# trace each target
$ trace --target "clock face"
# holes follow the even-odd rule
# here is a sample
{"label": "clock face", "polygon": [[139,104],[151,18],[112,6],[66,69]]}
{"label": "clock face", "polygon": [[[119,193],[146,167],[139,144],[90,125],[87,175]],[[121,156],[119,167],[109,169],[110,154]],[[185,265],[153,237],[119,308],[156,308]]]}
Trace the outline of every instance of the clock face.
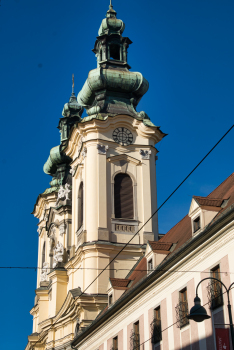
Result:
{"label": "clock face", "polygon": [[113,132],[113,137],[114,141],[122,145],[130,145],[133,141],[133,136],[131,132],[127,128],[121,127],[117,127]]}

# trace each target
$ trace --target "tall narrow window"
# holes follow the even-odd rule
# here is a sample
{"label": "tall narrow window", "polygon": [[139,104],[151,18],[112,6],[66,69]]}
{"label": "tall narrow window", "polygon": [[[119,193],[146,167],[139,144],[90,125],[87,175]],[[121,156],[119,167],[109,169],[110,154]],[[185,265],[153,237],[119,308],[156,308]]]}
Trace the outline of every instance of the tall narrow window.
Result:
{"label": "tall narrow window", "polygon": [[112,349],[114,350],[118,350],[118,337],[117,335],[114,339],[113,337],[113,344]]}
{"label": "tall narrow window", "polygon": [[114,191],[114,200],[115,214],[115,218],[118,218],[133,219],[134,215],[133,202],[133,188],[132,181],[129,175],[122,173],[120,173],[115,176]]}
{"label": "tall narrow window", "polygon": [[133,324],[133,328],[130,340],[130,346],[131,350],[140,350],[140,340],[139,325],[139,321],[137,321],[137,322]]}
{"label": "tall narrow window", "polygon": [[152,323],[151,324],[152,343],[155,344],[162,340],[161,322],[161,313],[160,306],[158,306],[154,311],[154,318]]}
{"label": "tall narrow window", "polygon": [[82,181],[79,188],[78,197],[78,229],[80,229],[83,224],[83,183]]}
{"label": "tall narrow window", "polygon": [[187,289],[185,288],[179,292],[179,302],[176,308],[177,327],[180,328],[181,328],[190,323],[189,322],[189,321],[187,317],[186,317],[188,314],[188,308],[187,293]]}
{"label": "tall narrow window", "polygon": [[112,294],[110,295],[109,296],[109,306],[111,306],[113,302],[113,298]]}
{"label": "tall narrow window", "polygon": [[45,254],[46,242],[44,242],[42,252],[42,268],[44,263],[45,261]]}
{"label": "tall narrow window", "polygon": [[[210,305],[211,309],[214,309],[218,307],[223,305],[222,288],[222,287],[221,283],[215,280],[211,280],[210,284],[208,286],[208,292],[210,301]],[[215,278],[219,280],[220,280],[220,269],[219,265],[217,266],[211,270],[211,277]]]}

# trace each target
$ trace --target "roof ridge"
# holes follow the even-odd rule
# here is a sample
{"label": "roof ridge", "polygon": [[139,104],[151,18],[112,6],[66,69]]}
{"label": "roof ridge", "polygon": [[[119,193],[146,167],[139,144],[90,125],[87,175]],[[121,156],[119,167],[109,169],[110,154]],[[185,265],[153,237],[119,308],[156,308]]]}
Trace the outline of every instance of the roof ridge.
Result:
{"label": "roof ridge", "polygon": [[216,190],[225,182],[231,177],[234,176],[234,173],[232,173],[221,183],[208,195],[206,196],[208,197]]}

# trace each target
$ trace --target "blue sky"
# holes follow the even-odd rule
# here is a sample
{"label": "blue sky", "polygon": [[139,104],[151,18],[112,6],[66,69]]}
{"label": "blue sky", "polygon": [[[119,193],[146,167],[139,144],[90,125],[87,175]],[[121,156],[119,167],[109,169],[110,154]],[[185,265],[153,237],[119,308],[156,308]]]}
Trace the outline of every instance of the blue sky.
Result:
{"label": "blue sky", "polygon": [[[2,246],[0,258],[0,266],[37,266],[37,220],[31,214],[37,196],[48,187],[50,178],[42,169],[52,147],[59,144],[58,122],[64,105],[70,97],[72,72],[75,76],[75,93],[81,89],[90,70],[96,67],[95,55],[91,52],[101,22],[108,8],[108,0],[92,1],[62,0],[1,0],[0,15],[0,45],[1,49],[0,82],[1,148],[0,162],[1,168],[1,226]],[[150,89],[139,104],[138,111],[144,110],[155,124],[168,134],[158,146],[157,176],[159,205],[166,198],[217,141],[233,125],[234,105],[234,48],[233,44],[234,24],[234,2],[230,0],[166,0],[162,1],[112,0],[118,17],[125,22],[126,28],[124,34],[134,42],[129,48],[129,63],[134,71],[140,71],[149,81]],[[0,300],[3,320],[1,342],[3,349],[24,349],[27,343],[27,336],[32,330],[32,319],[29,312],[33,305],[36,282],[36,271],[16,270],[0,270],[1,277]],[[234,171],[233,160],[233,146],[234,129],[218,147],[159,212],[159,229],[164,234],[188,212],[192,195],[206,196],[228,176]]]}

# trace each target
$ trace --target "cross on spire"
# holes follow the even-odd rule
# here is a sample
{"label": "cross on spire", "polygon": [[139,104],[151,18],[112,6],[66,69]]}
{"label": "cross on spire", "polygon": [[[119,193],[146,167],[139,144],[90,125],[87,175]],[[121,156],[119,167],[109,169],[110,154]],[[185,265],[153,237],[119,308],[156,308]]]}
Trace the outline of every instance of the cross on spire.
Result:
{"label": "cross on spire", "polygon": [[74,74],[72,74],[72,94],[74,94]]}

